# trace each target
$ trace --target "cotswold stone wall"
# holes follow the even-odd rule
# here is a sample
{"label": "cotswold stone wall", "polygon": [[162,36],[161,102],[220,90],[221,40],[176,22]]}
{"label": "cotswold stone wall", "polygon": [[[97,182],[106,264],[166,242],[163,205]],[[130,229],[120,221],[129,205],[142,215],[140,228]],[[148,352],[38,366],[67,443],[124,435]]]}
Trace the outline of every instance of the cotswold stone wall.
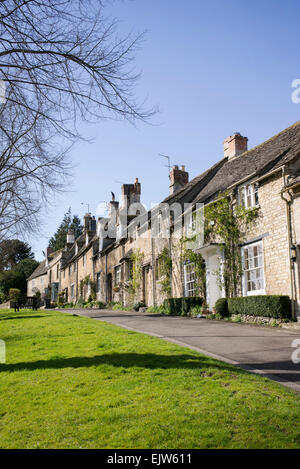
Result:
{"label": "cotswold stone wall", "polygon": [[[159,306],[167,296],[162,290],[157,269],[158,260],[163,248],[168,247],[172,260],[172,296],[179,297],[184,295],[182,256],[182,245],[180,239],[173,237],[169,239],[163,237],[151,239],[151,230],[147,230],[146,235],[139,236],[136,232],[131,234],[128,238],[93,256],[93,246],[85,252],[85,263],[82,254],[76,260],[77,270],[73,261],[71,274],[68,265],[66,269],[60,271],[60,290],[67,288],[69,293],[68,300],[71,301],[71,286],[74,285],[74,296],[73,301],[78,301],[80,294],[80,282],[88,276],[96,283],[98,273],[100,279],[97,300],[104,302],[108,300],[129,305],[138,301],[145,301],[149,307],[155,301]],[[264,259],[265,294],[283,294],[291,296],[290,271],[289,250],[286,205],[281,197],[282,183],[281,172],[278,173],[261,182],[258,189],[260,206],[257,217],[245,234],[245,242],[249,243],[262,239]],[[128,291],[130,256],[139,250],[143,253],[142,266],[141,287],[139,293],[133,298]],[[293,234],[295,242],[300,244],[300,193],[295,194],[292,210],[293,220]],[[121,280],[120,285],[116,284],[116,266],[121,267]],[[52,265],[52,282],[56,280],[56,266]],[[83,298],[87,299],[89,292],[85,288]],[[299,277],[297,273],[296,283],[298,292]],[[110,293],[108,289],[108,275],[110,279]],[[30,290],[30,281],[28,286]]]}
{"label": "cotswold stone wall", "polygon": [[286,207],[285,203],[281,197],[282,183],[281,172],[261,182],[259,188],[259,201],[260,207],[258,211],[258,217],[246,234],[246,240],[249,241],[262,237],[264,257],[265,287],[266,294],[280,294],[291,295],[290,273],[290,269]]}

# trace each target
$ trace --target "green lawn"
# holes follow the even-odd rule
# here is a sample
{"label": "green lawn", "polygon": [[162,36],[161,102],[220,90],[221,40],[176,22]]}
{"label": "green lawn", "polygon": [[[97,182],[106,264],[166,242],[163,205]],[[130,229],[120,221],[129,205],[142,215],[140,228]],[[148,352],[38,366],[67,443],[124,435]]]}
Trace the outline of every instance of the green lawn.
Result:
{"label": "green lawn", "polygon": [[96,320],[55,312],[35,312],[29,311],[17,313],[0,311],[0,339],[5,340],[7,349],[7,363],[0,366],[0,448],[9,448],[300,448],[300,396],[276,383],[206,357],[194,351],[145,335],[129,331]]}

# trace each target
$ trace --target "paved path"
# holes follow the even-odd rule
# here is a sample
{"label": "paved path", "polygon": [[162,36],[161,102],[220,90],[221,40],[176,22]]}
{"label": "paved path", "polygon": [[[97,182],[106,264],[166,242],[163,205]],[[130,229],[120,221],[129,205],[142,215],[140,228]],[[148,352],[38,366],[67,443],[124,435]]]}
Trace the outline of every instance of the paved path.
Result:
{"label": "paved path", "polygon": [[300,339],[300,331],[293,331],[276,328],[201,319],[194,319],[179,317],[171,317],[148,314],[103,310],[75,310],[62,310],[68,312],[108,322],[125,328],[155,336],[190,348],[201,352],[207,355],[268,377],[296,390],[300,391],[300,364],[294,364],[290,358],[294,350],[292,343],[296,338]]}

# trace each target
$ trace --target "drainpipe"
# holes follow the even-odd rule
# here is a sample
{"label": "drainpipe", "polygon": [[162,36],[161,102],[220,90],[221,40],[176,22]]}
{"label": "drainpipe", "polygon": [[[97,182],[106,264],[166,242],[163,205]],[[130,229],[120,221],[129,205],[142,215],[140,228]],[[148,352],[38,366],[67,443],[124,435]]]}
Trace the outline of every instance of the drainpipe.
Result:
{"label": "drainpipe", "polygon": [[78,274],[79,276],[78,269],[78,261],[74,261],[76,262],[76,291],[75,289],[76,293],[76,302],[77,302],[79,298],[78,299],[78,295],[79,297],[78,292],[79,294],[78,289]]}
{"label": "drainpipe", "polygon": [[[286,175],[285,170],[285,166],[283,166],[282,171],[283,188],[281,192],[281,198],[285,201],[286,205],[287,228],[288,232],[288,250],[289,254],[290,274],[290,286],[291,290],[292,310],[292,317],[294,321],[296,317],[295,308],[295,300],[296,302],[295,294],[296,290],[295,283],[295,279],[294,262],[291,258],[291,248],[293,245],[292,228],[291,213],[292,195],[286,186],[286,182],[285,177]],[[290,198],[288,199],[284,197],[284,192],[287,192]]]}
{"label": "drainpipe", "polygon": [[107,268],[107,252],[105,255],[105,300],[107,304],[108,301],[108,285]]}
{"label": "drainpipe", "polygon": [[151,248],[152,268],[152,289],[153,301],[153,305],[155,306],[157,305],[156,292],[156,268],[155,249],[155,243],[154,238],[150,232],[151,240]]}
{"label": "drainpipe", "polygon": [[[172,250],[172,243],[171,232],[171,228],[169,231],[169,250],[171,261],[171,265],[173,265]],[[171,298],[173,297],[173,268],[171,268],[170,280]]]}

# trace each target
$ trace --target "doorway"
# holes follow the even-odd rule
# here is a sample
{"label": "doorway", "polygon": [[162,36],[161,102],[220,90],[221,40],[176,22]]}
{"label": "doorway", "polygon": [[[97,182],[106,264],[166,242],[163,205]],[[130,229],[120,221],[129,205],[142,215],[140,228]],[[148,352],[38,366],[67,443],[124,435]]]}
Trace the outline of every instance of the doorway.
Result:
{"label": "doorway", "polygon": [[108,303],[112,302],[112,275],[111,273],[107,275],[107,301]]}

